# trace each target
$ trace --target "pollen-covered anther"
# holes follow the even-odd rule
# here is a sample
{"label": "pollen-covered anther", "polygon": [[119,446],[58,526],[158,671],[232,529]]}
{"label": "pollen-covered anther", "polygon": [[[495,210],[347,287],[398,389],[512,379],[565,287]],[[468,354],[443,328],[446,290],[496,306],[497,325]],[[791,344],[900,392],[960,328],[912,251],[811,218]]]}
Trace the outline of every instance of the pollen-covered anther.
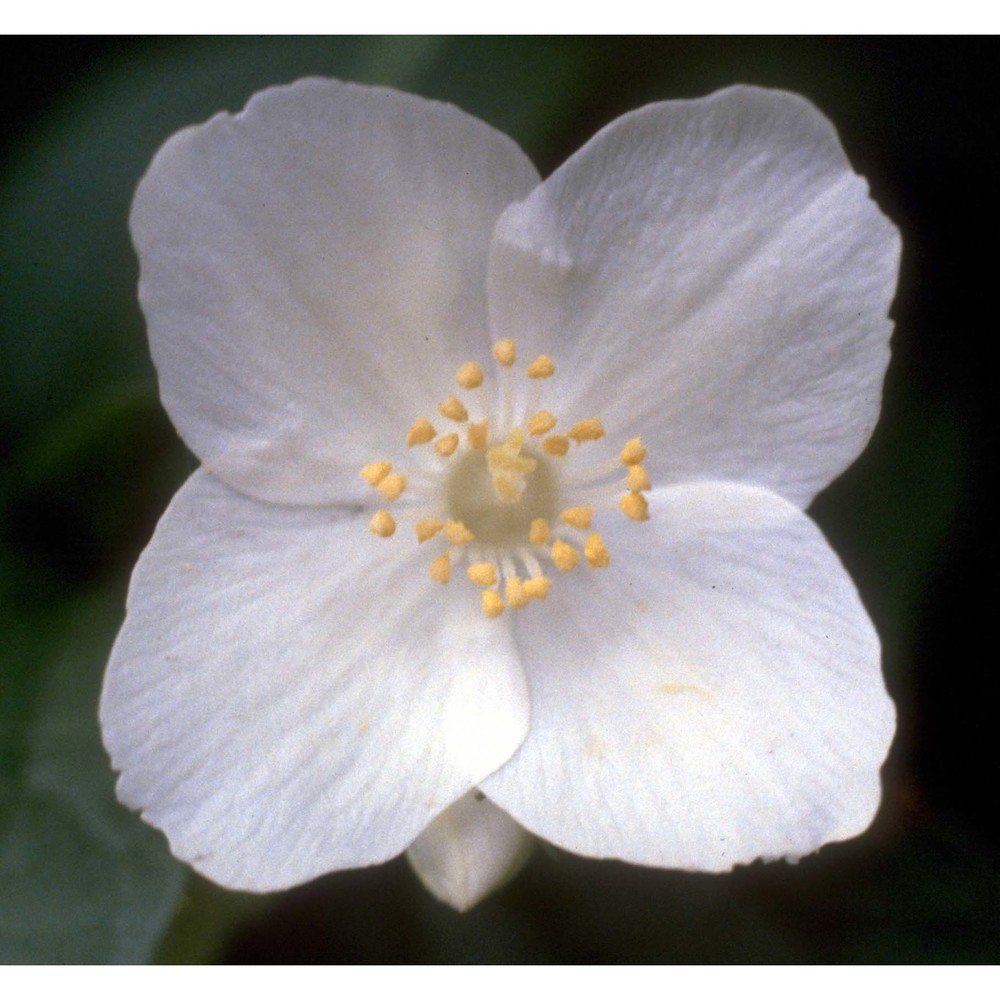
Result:
{"label": "pollen-covered anther", "polygon": [[559,539],[553,543],[551,550],[551,557],[554,563],[559,570],[565,573],[570,571],[578,565],[580,558],[580,553],[569,544]]}
{"label": "pollen-covered anther", "polygon": [[552,585],[552,580],[544,576],[532,577],[523,583],[524,590],[532,600],[543,600],[547,597]]}
{"label": "pollen-covered anther", "polygon": [[529,529],[529,542],[533,545],[545,545],[549,538],[549,525],[547,520],[543,518],[537,518],[532,520]]}
{"label": "pollen-covered anther", "polygon": [[383,538],[391,537],[395,533],[396,527],[396,522],[390,513],[385,510],[378,510],[372,518],[369,524],[369,530],[376,535]]}
{"label": "pollen-covered anther", "polygon": [[648,507],[648,502],[643,494],[636,492],[631,492],[624,495],[619,502],[619,506],[622,512],[630,519],[639,522],[649,520]]}
{"label": "pollen-covered anther", "polygon": [[513,610],[522,608],[528,605],[531,600],[531,594],[529,594],[522,579],[517,576],[511,576],[506,579],[505,584],[505,596],[507,606]]}
{"label": "pollen-covered anther", "polygon": [[527,366],[526,373],[529,378],[538,379],[551,377],[555,371],[555,366],[553,360],[548,355],[540,355]]}
{"label": "pollen-covered anther", "polygon": [[647,453],[646,449],[643,445],[640,438],[636,437],[628,441],[620,453],[620,460],[622,464],[630,466],[636,465],[644,461]]}
{"label": "pollen-covered anther", "polygon": [[540,436],[546,434],[556,426],[557,419],[552,413],[547,410],[541,410],[535,414],[528,420],[527,427],[529,435],[536,436]]}
{"label": "pollen-covered anther", "polygon": [[434,518],[425,518],[417,521],[415,528],[418,543],[422,543],[432,538],[440,532],[444,526],[441,520]]}
{"label": "pollen-covered anther", "polygon": [[360,471],[360,475],[373,487],[377,487],[390,472],[392,467],[392,463],[388,461],[376,461],[365,465]]}
{"label": "pollen-covered anther", "polygon": [[516,346],[512,340],[506,338],[496,342],[493,346],[492,352],[495,359],[501,366],[508,367],[512,366],[516,360]]}
{"label": "pollen-covered anther", "polygon": [[424,444],[430,441],[435,437],[436,433],[435,429],[428,419],[421,417],[414,421],[407,435],[406,442],[409,447]]}
{"label": "pollen-covered anther", "polygon": [[571,438],[579,444],[585,441],[590,441],[597,440],[603,437],[605,433],[603,426],[599,418],[593,417],[581,421],[576,424],[567,432],[567,436]]}
{"label": "pollen-covered anther", "polygon": [[386,500],[391,502],[399,498],[406,489],[407,481],[405,476],[400,473],[391,473],[380,480],[376,487]]}
{"label": "pollen-covered anther", "polygon": [[443,457],[450,457],[457,449],[459,442],[459,435],[456,433],[450,433],[439,438],[434,444],[434,448],[437,453]]}
{"label": "pollen-covered anther", "polygon": [[475,362],[470,361],[465,363],[458,369],[455,379],[457,384],[462,388],[468,390],[474,389],[481,386],[484,379],[484,375],[482,367]]}
{"label": "pollen-covered anther", "polygon": [[468,413],[464,405],[452,394],[438,406],[438,410],[441,415],[450,420],[457,422],[465,422],[468,418]]}
{"label": "pollen-covered anther", "polygon": [[605,546],[602,537],[597,533],[593,533],[588,536],[584,548],[584,554],[590,567],[595,569],[600,568],[607,568],[610,564],[610,554]]}
{"label": "pollen-covered anther", "polygon": [[445,534],[449,541],[453,545],[460,545],[467,544],[474,540],[474,535],[461,521],[455,520],[448,520],[444,527]]}
{"label": "pollen-covered anther", "polygon": [[480,586],[487,587],[493,587],[497,582],[497,567],[492,563],[488,562],[472,563],[467,569],[467,574],[470,580]]}
{"label": "pollen-covered anther", "polygon": [[633,492],[638,492],[650,489],[652,485],[650,478],[644,466],[640,464],[633,464],[628,466],[627,481],[628,489]]}
{"label": "pollen-covered anther", "polygon": [[569,525],[581,529],[590,529],[593,515],[593,508],[581,506],[568,508],[560,513],[560,520]]}
{"label": "pollen-covered anther", "polygon": [[552,435],[542,441],[541,448],[547,454],[557,457],[561,457],[567,454],[569,447],[569,441],[567,437],[560,435]]}
{"label": "pollen-covered anther", "polygon": [[429,570],[431,578],[438,583],[445,584],[449,582],[451,574],[451,563],[449,553],[444,553],[433,560],[430,565]]}
{"label": "pollen-covered anther", "polygon": [[493,590],[483,590],[481,601],[483,613],[489,618],[495,618],[502,614],[505,606],[503,599],[497,591]]}
{"label": "pollen-covered anther", "polygon": [[481,450],[485,448],[488,437],[488,422],[485,420],[470,423],[467,432],[468,441],[471,448],[477,450]]}

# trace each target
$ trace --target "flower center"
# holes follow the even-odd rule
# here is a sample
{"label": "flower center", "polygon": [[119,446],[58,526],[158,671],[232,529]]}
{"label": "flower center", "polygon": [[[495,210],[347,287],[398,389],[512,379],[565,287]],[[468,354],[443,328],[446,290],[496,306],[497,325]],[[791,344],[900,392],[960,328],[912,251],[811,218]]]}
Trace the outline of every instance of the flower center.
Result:
{"label": "flower center", "polygon": [[[596,465],[577,462],[579,447],[602,439],[606,433],[598,417],[589,417],[576,423],[563,434],[551,434],[559,419],[541,406],[542,384],[556,373],[552,358],[542,355],[525,367],[526,384],[515,376],[516,348],[510,339],[495,343],[492,354],[500,370],[499,391],[491,405],[481,365],[466,361],[454,375],[458,387],[470,394],[468,405],[452,394],[437,407],[441,417],[464,428],[464,435],[453,430],[440,434],[427,417],[416,418],[405,438],[408,449],[427,449],[423,467],[407,477],[388,460],[371,461],[360,473],[390,504],[407,495],[417,545],[432,542],[445,548],[428,563],[431,579],[443,585],[450,581],[454,565],[466,563],[466,577],[482,589],[482,609],[489,618],[545,598],[553,583],[544,566],[548,565],[566,575],[582,563],[591,570],[609,568],[611,556],[592,524],[595,515],[616,509],[637,523],[649,519],[645,492],[651,485],[642,463],[646,453],[639,438],[628,441],[615,460]],[[386,509],[378,509],[368,525],[374,535],[391,538],[397,530],[396,518]],[[609,480],[626,467],[625,492]]]}

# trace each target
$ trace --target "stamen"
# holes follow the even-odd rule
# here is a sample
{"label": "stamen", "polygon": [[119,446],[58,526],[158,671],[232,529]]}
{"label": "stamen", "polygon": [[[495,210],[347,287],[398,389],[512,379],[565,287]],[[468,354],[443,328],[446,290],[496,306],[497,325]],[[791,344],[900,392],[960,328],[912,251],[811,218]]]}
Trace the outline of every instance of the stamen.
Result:
{"label": "stamen", "polygon": [[432,440],[436,433],[435,429],[428,419],[421,417],[416,420],[411,427],[407,435],[406,442],[409,447],[426,443]]}
{"label": "stamen", "polygon": [[546,598],[552,585],[552,580],[544,576],[536,576],[524,582],[524,590],[532,599],[543,600]]}
{"label": "stamen", "polygon": [[579,563],[580,553],[567,543],[561,540],[556,540],[553,544],[551,551],[551,556],[558,569],[565,573],[573,569]]}
{"label": "stamen", "polygon": [[529,542],[533,545],[544,545],[547,541],[549,537],[549,526],[547,520],[543,518],[537,518],[531,521],[529,532]]}
{"label": "stamen", "polygon": [[502,614],[505,606],[503,600],[497,591],[491,590],[485,590],[482,594],[482,609],[484,614],[490,618],[495,618]]}
{"label": "stamen", "polygon": [[497,581],[497,570],[495,565],[489,562],[473,563],[467,569],[467,574],[470,580],[479,585],[485,587],[491,587],[495,585]]}
{"label": "stamen", "polygon": [[467,435],[470,447],[477,450],[482,450],[486,446],[488,435],[488,422],[485,420],[469,424]]}
{"label": "stamen", "polygon": [[474,362],[470,361],[463,364],[458,370],[456,374],[456,383],[462,388],[468,390],[474,389],[479,387],[483,384],[484,375],[482,367]]}
{"label": "stamen", "polygon": [[543,451],[550,455],[560,457],[565,456],[569,448],[569,442],[566,436],[554,435],[542,441],[541,447]]}
{"label": "stamen", "polygon": [[540,436],[545,434],[554,428],[558,420],[552,413],[547,410],[542,410],[533,415],[529,420],[527,424],[528,433],[533,436]]}
{"label": "stamen", "polygon": [[625,465],[636,465],[640,463],[645,459],[647,452],[638,436],[628,441],[621,451],[620,456],[621,463]]}
{"label": "stamen", "polygon": [[585,441],[597,440],[603,437],[605,432],[601,422],[599,418],[593,417],[579,422],[570,429],[567,436],[573,439],[579,444]]}
{"label": "stamen", "polygon": [[373,487],[377,487],[380,482],[388,475],[392,467],[392,463],[388,461],[376,461],[365,465],[360,471],[360,475]]}
{"label": "stamen", "polygon": [[610,555],[603,542],[601,536],[597,533],[592,533],[587,538],[584,549],[584,554],[590,567],[593,568],[607,568],[610,564]]}
{"label": "stamen", "polygon": [[442,416],[456,422],[465,422],[468,418],[468,413],[464,405],[454,395],[450,395],[446,400],[439,404],[438,409]]}
{"label": "stamen", "polygon": [[435,518],[425,518],[418,521],[415,526],[416,535],[419,543],[422,543],[434,537],[444,527],[443,522]]}
{"label": "stamen", "polygon": [[430,565],[430,575],[433,580],[442,584],[448,584],[451,574],[451,565],[449,553],[445,553],[432,561]]}
{"label": "stamen", "polygon": [[631,492],[624,495],[619,502],[619,506],[622,512],[632,520],[640,522],[649,520],[648,509],[648,503],[645,497],[641,493]]}
{"label": "stamen", "polygon": [[385,538],[391,537],[394,533],[396,529],[396,522],[390,513],[385,510],[378,510],[372,518],[369,524],[370,531],[380,537]]}
{"label": "stamen", "polygon": [[445,525],[444,529],[446,536],[451,544],[456,545],[460,545],[467,544],[474,540],[474,536],[461,521],[453,520],[449,520]]}
{"label": "stamen", "polygon": [[399,498],[405,490],[407,483],[406,477],[400,473],[391,473],[383,478],[377,485],[377,489],[387,500],[391,502]]}
{"label": "stamen", "polygon": [[551,377],[555,371],[555,367],[554,363],[550,357],[546,355],[540,355],[527,366],[526,373],[529,378],[536,379]]}
{"label": "stamen", "polygon": [[450,457],[457,449],[459,442],[459,437],[457,433],[453,433],[443,436],[435,442],[434,447],[435,451],[443,457]]}
{"label": "stamen", "polygon": [[517,575],[506,578],[505,591],[506,603],[512,610],[522,608],[526,606],[530,603],[531,597],[526,588],[524,582]]}
{"label": "stamen", "polygon": [[633,492],[638,492],[650,489],[652,484],[649,475],[642,464],[632,464],[628,466],[627,483],[628,489]]}
{"label": "stamen", "polygon": [[584,529],[589,529],[591,526],[593,511],[591,507],[578,506],[567,509],[561,512],[560,518],[563,522],[577,528]]}
{"label": "stamen", "polygon": [[510,367],[516,362],[516,348],[513,341],[505,338],[497,342],[493,345],[492,352],[495,359],[499,364],[505,367]]}

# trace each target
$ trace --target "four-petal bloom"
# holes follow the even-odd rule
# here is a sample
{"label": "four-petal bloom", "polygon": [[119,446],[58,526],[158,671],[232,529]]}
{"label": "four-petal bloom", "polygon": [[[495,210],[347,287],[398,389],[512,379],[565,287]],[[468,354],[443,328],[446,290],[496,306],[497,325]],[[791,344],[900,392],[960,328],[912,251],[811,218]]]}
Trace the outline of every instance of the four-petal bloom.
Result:
{"label": "four-petal bloom", "polygon": [[[614,121],[543,183],[515,143],[454,107],[379,88],[312,79],[258,93],[244,110],[177,133],[160,151],[137,190],[130,224],[141,263],[140,293],[165,407],[203,466],[178,492],[137,566],[102,697],[101,720],[122,800],[167,834],[174,853],[222,885],[263,891],[295,885],[328,871],[380,862],[405,850],[429,888],[458,908],[473,904],[519,864],[529,831],[573,852],[658,866],[721,872],[759,857],[797,857],[866,829],[880,801],[879,771],[895,729],[875,632],[847,574],[803,508],[863,449],[878,418],[899,252],[898,236],[852,170],[828,121],[802,97],[740,86],[698,100],[654,104]],[[575,427],[540,441],[562,419]]]}

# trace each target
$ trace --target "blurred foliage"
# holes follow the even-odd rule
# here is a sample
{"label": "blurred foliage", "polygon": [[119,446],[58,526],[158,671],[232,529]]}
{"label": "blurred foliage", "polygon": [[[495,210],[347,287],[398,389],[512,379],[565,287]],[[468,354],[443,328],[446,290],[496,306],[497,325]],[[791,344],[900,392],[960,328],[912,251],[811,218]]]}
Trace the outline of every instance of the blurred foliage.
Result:
{"label": "blurred foliage", "polygon": [[[972,559],[995,554],[995,538],[975,533],[983,509],[992,399],[977,363],[974,334],[986,320],[992,263],[969,252],[998,167],[995,49],[988,44],[774,39],[264,39],[23,41],[7,64],[15,87],[0,183],[0,766],[0,962],[212,961],[822,961],[996,961],[999,887],[995,809],[995,655],[978,638],[987,603],[965,575]],[[452,102],[513,136],[546,174],[614,116],[650,100],[699,95],[735,81],[786,87],[809,95],[837,123],[850,156],[905,235],[897,334],[882,423],[863,458],[819,498],[812,511],[854,576],[884,639],[888,682],[900,706],[900,736],[886,772],[887,801],[873,831],[854,843],[830,847],[799,865],[755,865],[726,878],[586,861],[542,846],[521,878],[468,915],[457,916],[424,894],[402,860],[370,870],[340,873],[273,898],[227,893],[189,874],[169,856],[162,837],[117,805],[95,718],[101,670],[121,618],[127,574],[174,490],[195,465],[160,409],[135,293],[137,270],[126,231],[131,192],[157,147],[175,129],[242,106],[254,90],[313,73],[386,84]]]}

